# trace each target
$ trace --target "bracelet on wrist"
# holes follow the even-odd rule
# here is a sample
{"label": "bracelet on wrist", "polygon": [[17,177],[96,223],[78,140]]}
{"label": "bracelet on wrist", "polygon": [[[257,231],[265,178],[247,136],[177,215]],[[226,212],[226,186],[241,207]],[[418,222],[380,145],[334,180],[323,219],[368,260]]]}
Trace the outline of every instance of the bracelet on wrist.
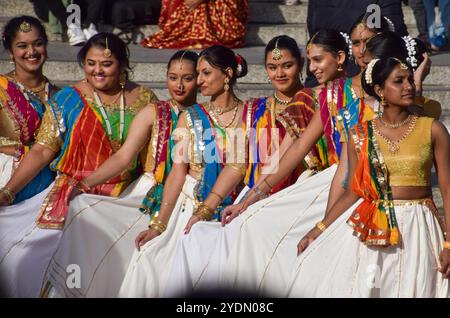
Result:
{"label": "bracelet on wrist", "polygon": [[195,212],[192,214],[198,217],[199,217],[200,220],[204,221],[208,221],[212,219],[215,213],[215,209],[213,209],[202,202],[199,205]]}
{"label": "bracelet on wrist", "polygon": [[152,221],[149,226],[149,229],[152,229],[160,233],[161,235],[167,228],[167,224],[157,219],[156,219]]}
{"label": "bracelet on wrist", "polygon": [[259,198],[260,199],[264,199],[268,197],[268,194],[260,189],[258,186],[255,186],[252,188],[255,193]]}
{"label": "bracelet on wrist", "polygon": [[322,221],[320,221],[316,223],[316,227],[322,232],[324,232],[327,227]]}
{"label": "bracelet on wrist", "polygon": [[445,249],[449,249],[450,251],[450,242],[448,241],[444,241],[443,248]]}
{"label": "bracelet on wrist", "polygon": [[9,204],[11,204],[13,203],[15,199],[15,195],[9,188],[5,186],[6,187],[1,188],[0,191],[1,192],[5,195],[9,202]]}

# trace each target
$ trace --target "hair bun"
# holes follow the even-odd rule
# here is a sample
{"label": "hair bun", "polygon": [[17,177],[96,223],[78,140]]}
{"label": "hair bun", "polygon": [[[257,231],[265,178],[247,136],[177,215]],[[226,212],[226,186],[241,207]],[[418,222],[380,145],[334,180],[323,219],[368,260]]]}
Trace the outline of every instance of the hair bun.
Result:
{"label": "hair bun", "polygon": [[247,67],[247,63],[245,59],[239,54],[235,54],[235,57],[237,65],[236,72],[236,77],[238,78],[243,77],[247,74],[248,70]]}

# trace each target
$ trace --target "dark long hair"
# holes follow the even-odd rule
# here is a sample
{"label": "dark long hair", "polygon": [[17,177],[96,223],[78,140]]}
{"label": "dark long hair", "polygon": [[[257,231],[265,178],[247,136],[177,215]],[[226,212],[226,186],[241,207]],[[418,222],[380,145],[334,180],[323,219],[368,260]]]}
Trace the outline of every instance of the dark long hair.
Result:
{"label": "dark long hair", "polygon": [[348,54],[348,46],[346,41],[342,35],[338,31],[331,29],[321,29],[312,36],[308,42],[307,45],[313,44],[321,46],[325,50],[335,56],[337,56],[340,51],[343,51],[345,54],[344,66],[347,62],[349,57]]}

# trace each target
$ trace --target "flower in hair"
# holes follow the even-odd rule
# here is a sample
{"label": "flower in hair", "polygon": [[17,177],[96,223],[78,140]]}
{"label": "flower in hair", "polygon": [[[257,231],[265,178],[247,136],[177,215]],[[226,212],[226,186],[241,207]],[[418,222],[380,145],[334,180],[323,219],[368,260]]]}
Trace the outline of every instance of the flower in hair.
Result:
{"label": "flower in hair", "polygon": [[408,57],[406,59],[409,64],[414,68],[415,68],[419,65],[417,65],[418,61],[416,57],[416,47],[417,43],[416,43],[415,39],[408,35],[401,38],[405,41],[405,45],[408,53]]}
{"label": "flower in hair", "polygon": [[347,44],[349,50],[348,55],[349,58],[353,57],[352,56],[352,43],[350,37],[347,33],[344,32],[340,32],[341,35],[345,40]]}
{"label": "flower in hair", "polygon": [[394,32],[395,32],[395,26],[393,22],[388,18],[385,15],[384,18],[387,22],[389,26],[389,31]]}
{"label": "flower in hair", "polygon": [[372,59],[367,66],[365,73],[365,81],[368,85],[372,85],[373,83],[372,75],[373,69],[377,61],[378,63],[379,59]]}

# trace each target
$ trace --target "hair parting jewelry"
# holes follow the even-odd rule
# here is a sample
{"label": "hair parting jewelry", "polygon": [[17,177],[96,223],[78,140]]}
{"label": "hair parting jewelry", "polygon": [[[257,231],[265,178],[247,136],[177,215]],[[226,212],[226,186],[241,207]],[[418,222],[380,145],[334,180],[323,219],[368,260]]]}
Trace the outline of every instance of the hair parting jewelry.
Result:
{"label": "hair parting jewelry", "polygon": [[110,58],[112,55],[112,53],[110,49],[109,50],[108,42],[108,38],[106,35],[105,42],[106,47],[105,50],[103,52],[103,56],[106,58]]}
{"label": "hair parting jewelry", "polygon": [[31,24],[25,21],[23,21],[20,25],[19,27],[20,31],[25,32],[23,33],[27,33],[31,31],[32,29]]}
{"label": "hair parting jewelry", "polygon": [[280,60],[281,60],[282,56],[281,50],[278,47],[278,43],[279,39],[277,39],[275,44],[275,48],[272,51],[272,56],[273,60],[277,61]]}
{"label": "hair parting jewelry", "polygon": [[183,63],[182,63],[184,55],[185,55],[187,51],[185,49],[180,57],[179,62],[179,70],[182,70],[183,66]]}
{"label": "hair parting jewelry", "polygon": [[307,48],[307,50],[310,49],[312,45],[314,40],[319,33],[319,31],[317,31],[311,38],[308,43]]}

